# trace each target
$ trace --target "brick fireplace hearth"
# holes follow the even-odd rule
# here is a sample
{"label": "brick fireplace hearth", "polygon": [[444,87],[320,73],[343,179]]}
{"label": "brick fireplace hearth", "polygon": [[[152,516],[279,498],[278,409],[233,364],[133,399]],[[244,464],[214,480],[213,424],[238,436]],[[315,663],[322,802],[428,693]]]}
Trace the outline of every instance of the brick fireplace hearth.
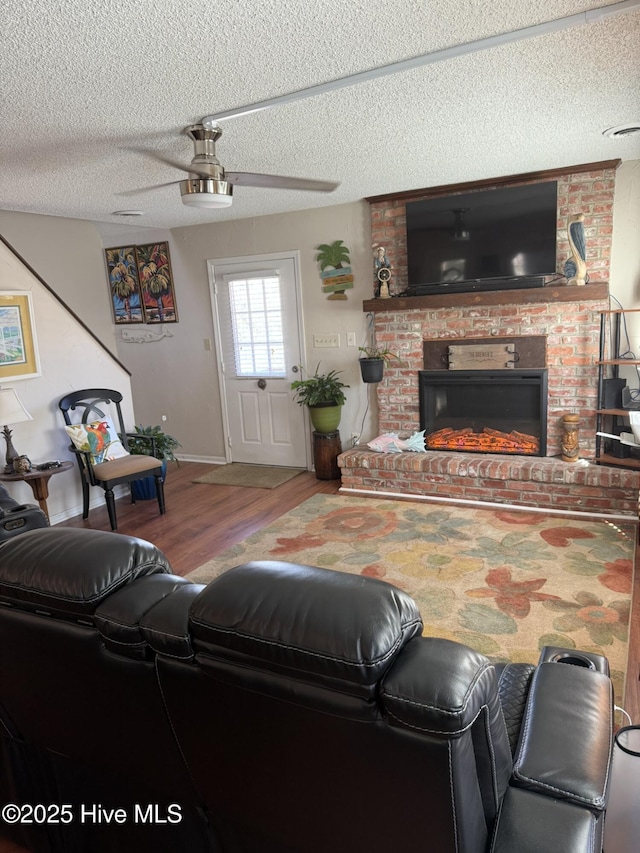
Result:
{"label": "brick fireplace hearth", "polygon": [[[424,498],[505,503],[563,511],[593,512],[638,517],[640,471],[595,465],[595,446],[599,312],[608,308],[608,286],[613,220],[613,201],[617,160],[484,181],[471,185],[444,186],[370,198],[373,248],[384,246],[393,271],[391,293],[402,293],[407,283],[406,202],[482,188],[558,180],[557,271],[561,273],[569,252],[566,229],[568,215],[584,213],[588,273],[600,282],[574,288],[561,283],[530,289],[463,293],[365,300],[363,310],[373,314],[376,342],[401,355],[402,363],[386,369],[384,381],[376,386],[378,409],[378,432],[412,433],[420,429],[418,370],[443,368],[432,360],[434,341],[445,345],[503,339],[521,345],[525,337],[543,342],[520,367],[546,368],[548,381],[546,457],[436,451],[394,454],[378,453],[361,447],[348,450],[339,457],[343,491],[371,492]],[[571,413],[580,416],[580,460],[576,464],[561,461],[562,415]]]}
{"label": "brick fireplace hearth", "polygon": [[[601,283],[580,287],[555,286],[526,290],[401,298],[364,302],[374,313],[376,340],[401,355],[401,364],[386,368],[384,381],[376,386],[380,432],[412,433],[420,429],[418,371],[429,368],[427,341],[464,342],[492,338],[517,341],[529,336],[544,340],[541,361],[526,366],[548,368],[547,451],[546,458],[475,453],[439,452],[385,454],[358,447],[344,452],[339,459],[343,490],[501,503],[573,511],[637,515],[640,472],[594,465],[595,445],[599,312],[608,308],[608,285]],[[561,462],[562,416],[568,413],[580,415],[580,463]]]}

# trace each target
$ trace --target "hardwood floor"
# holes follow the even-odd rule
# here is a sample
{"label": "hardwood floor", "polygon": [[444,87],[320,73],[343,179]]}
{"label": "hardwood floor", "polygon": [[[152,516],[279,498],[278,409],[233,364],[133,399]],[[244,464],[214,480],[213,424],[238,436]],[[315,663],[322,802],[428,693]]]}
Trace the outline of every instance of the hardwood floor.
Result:
{"label": "hardwood floor", "polygon": [[[183,576],[232,545],[238,543],[317,493],[337,493],[341,480],[318,480],[313,472],[305,472],[275,489],[250,488],[192,483],[194,479],[213,470],[211,464],[182,462],[179,466],[170,462],[165,488],[167,513],[159,516],[157,500],[141,501],[131,504],[128,497],[116,501],[119,533],[140,537],[154,543],[167,556],[175,573]],[[106,507],[91,509],[87,521],[80,516],[58,523],[57,527],[77,527],[110,531]]]}
{"label": "hardwood floor", "polygon": [[[194,484],[191,480],[211,470],[211,465],[196,463],[171,463],[165,487],[167,512],[163,517],[159,515],[156,501],[144,501],[131,505],[127,497],[117,501],[118,531],[152,541],[166,554],[176,574],[184,575],[290,510],[316,493],[337,493],[341,480],[318,481],[313,473],[305,472],[273,490],[200,484]],[[635,571],[629,647],[629,658],[624,706],[635,724],[640,722],[640,571]],[[80,517],[68,520],[56,526],[82,527],[110,531],[106,508],[91,509],[87,522]],[[618,724],[625,722],[618,717]]]}

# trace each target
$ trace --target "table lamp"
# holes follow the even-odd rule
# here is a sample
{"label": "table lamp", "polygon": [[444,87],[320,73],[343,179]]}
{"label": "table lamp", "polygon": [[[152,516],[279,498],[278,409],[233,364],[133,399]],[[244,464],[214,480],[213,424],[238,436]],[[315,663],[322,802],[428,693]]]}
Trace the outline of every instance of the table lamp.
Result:
{"label": "table lamp", "polygon": [[6,441],[6,453],[4,473],[13,473],[13,459],[19,455],[13,446],[12,439],[12,431],[8,428],[7,424],[15,424],[28,421],[33,419],[24,407],[19,398],[14,388],[0,388],[0,424],[5,424],[4,428],[2,432]]}

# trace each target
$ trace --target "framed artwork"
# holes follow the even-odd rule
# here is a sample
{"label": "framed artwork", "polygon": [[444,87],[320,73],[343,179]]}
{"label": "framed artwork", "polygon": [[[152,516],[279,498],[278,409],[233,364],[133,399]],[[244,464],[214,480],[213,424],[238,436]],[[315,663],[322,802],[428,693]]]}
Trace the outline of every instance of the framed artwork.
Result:
{"label": "framed artwork", "polygon": [[117,325],[143,322],[143,315],[142,300],[138,275],[137,262],[134,245],[125,247],[117,247],[105,249],[105,254],[114,320]]}
{"label": "framed artwork", "polygon": [[137,260],[138,276],[141,288],[144,322],[151,324],[161,324],[178,322],[178,318],[168,243],[162,242],[137,246],[135,248]]}
{"label": "framed artwork", "polygon": [[27,291],[0,291],[0,381],[7,379],[14,380],[32,378],[40,375],[40,368],[34,324],[31,293]]}

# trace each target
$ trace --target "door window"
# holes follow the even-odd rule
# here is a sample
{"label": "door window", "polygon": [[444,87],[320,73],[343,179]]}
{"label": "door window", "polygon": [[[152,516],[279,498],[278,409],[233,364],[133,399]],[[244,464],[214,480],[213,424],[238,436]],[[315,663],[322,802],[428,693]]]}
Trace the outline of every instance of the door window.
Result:
{"label": "door window", "polygon": [[228,339],[233,351],[226,353],[225,364],[234,371],[233,375],[238,378],[266,377],[286,377],[280,278],[277,270],[262,274],[253,274],[249,277],[225,277],[228,289],[228,297],[230,332]]}

